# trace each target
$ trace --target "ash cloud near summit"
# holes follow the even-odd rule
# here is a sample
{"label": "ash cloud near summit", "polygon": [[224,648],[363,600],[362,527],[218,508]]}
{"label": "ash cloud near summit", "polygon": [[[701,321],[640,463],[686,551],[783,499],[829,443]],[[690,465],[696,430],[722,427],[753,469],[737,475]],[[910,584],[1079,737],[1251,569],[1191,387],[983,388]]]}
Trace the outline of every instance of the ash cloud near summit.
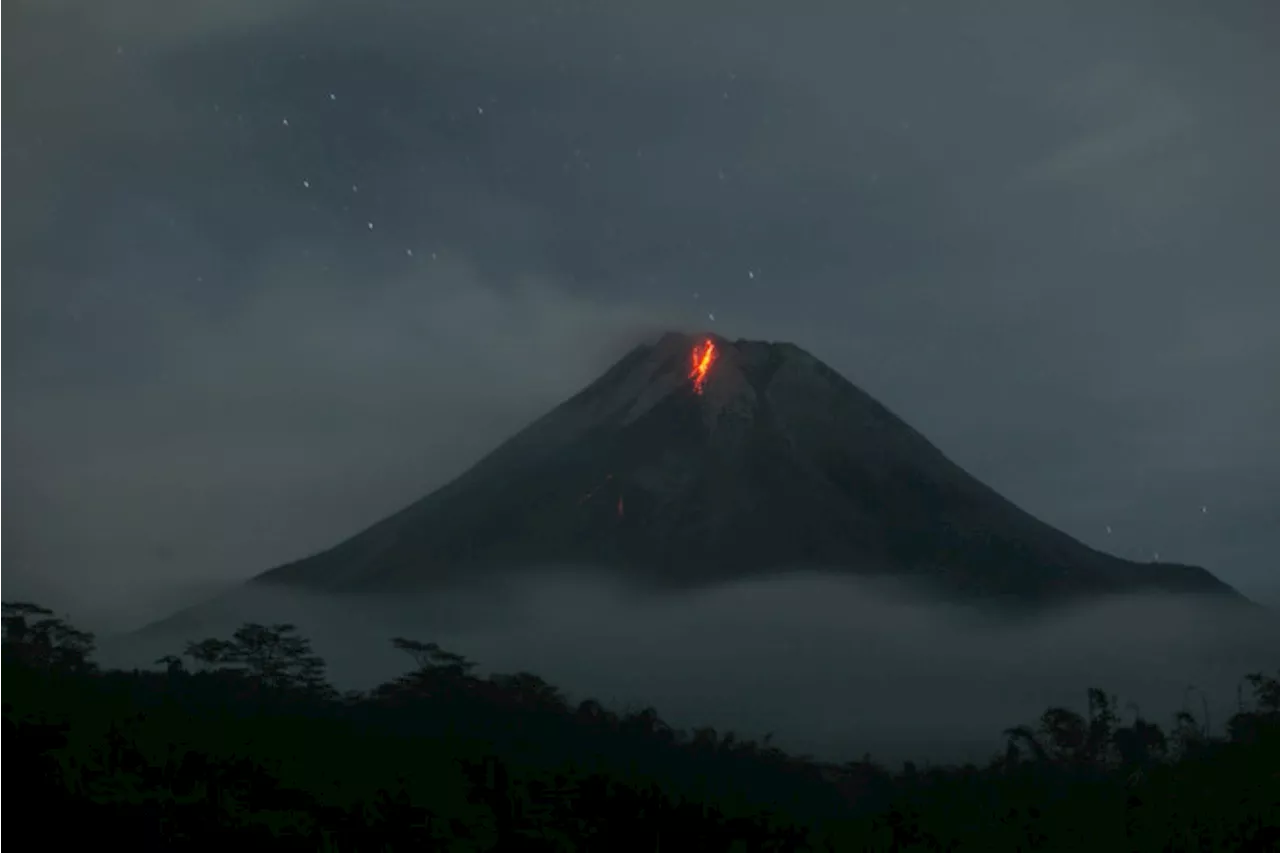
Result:
{"label": "ash cloud near summit", "polygon": [[1088,687],[1100,687],[1116,696],[1127,717],[1136,711],[1164,726],[1184,707],[1217,727],[1235,710],[1239,679],[1251,670],[1273,671],[1280,627],[1269,615],[1194,597],[1142,595],[1086,603],[1030,618],[1000,618],[923,596],[909,587],[809,572],[708,588],[695,594],[665,595],[642,592],[602,572],[523,572],[418,598],[330,597],[270,587],[247,586],[195,618],[173,620],[141,634],[107,641],[107,660],[144,665],[193,639],[228,635],[242,620],[295,622],[328,662],[336,685],[364,689],[407,670],[413,663],[390,646],[393,635],[431,641],[477,662],[479,673],[533,671],[568,692],[574,702],[593,697],[620,711],[652,706],[676,727],[710,726],[756,737],[772,732],[779,745],[830,760],[853,760],[868,752],[879,760],[984,760],[1000,748],[1003,728],[1033,721],[1051,704],[1083,710]]}

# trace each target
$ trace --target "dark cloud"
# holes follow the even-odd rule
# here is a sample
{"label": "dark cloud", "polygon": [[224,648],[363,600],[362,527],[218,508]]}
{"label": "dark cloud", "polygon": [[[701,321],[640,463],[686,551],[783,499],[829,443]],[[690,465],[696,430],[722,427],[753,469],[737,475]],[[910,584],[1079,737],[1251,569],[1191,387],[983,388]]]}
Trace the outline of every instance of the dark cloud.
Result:
{"label": "dark cloud", "polygon": [[136,600],[139,587],[244,576],[333,541],[430,489],[586,380],[639,335],[661,325],[710,325],[727,334],[789,339],[807,347],[896,410],[974,473],[1046,520],[1117,554],[1203,563],[1246,591],[1266,596],[1280,539],[1280,407],[1277,339],[1280,175],[1269,165],[1280,135],[1269,84],[1278,74],[1273,4],[1021,4],[950,12],[911,2],[855,10],[830,2],[797,16],[774,4],[497,3],[89,2],[11,3],[5,58],[6,267],[6,580],[58,583],[81,608]]}
{"label": "dark cloud", "polygon": [[228,635],[242,620],[291,620],[329,662],[335,684],[362,689],[400,674],[413,664],[389,644],[393,635],[436,642],[475,661],[481,673],[532,670],[570,692],[573,701],[594,697],[620,710],[652,706],[680,727],[710,725],[757,737],[773,731],[779,744],[826,758],[850,760],[868,751],[880,759],[983,760],[998,750],[1005,727],[1034,721],[1051,704],[1083,710],[1088,688],[1097,686],[1117,696],[1127,718],[1134,710],[1165,726],[1184,707],[1219,727],[1237,707],[1236,687],[1248,672],[1274,669],[1280,629],[1272,618],[1251,619],[1218,603],[1159,597],[1119,599],[1059,612],[1037,620],[1001,621],[915,597],[908,591],[812,574],[747,583],[680,597],[644,596],[598,573],[530,576],[413,600],[334,600],[261,589],[243,590],[200,619],[107,645],[108,660],[144,665],[194,639]]}

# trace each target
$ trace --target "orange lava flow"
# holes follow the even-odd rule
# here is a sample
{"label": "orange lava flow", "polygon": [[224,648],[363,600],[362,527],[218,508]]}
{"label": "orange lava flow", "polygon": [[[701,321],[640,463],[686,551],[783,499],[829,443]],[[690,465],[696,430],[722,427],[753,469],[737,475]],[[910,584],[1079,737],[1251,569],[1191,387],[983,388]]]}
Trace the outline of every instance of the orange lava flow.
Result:
{"label": "orange lava flow", "polygon": [[713,341],[708,338],[700,345],[694,347],[692,353],[692,369],[688,377],[694,381],[694,393],[701,395],[707,374],[716,357],[717,350]]}

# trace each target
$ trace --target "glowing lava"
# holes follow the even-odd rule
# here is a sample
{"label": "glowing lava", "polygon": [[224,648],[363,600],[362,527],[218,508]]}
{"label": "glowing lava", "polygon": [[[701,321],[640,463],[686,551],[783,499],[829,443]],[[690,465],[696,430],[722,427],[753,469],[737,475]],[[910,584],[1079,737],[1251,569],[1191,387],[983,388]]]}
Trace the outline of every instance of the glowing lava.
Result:
{"label": "glowing lava", "polygon": [[709,337],[700,345],[695,346],[692,351],[692,369],[688,377],[694,381],[694,390],[696,394],[701,395],[707,374],[717,355],[717,350],[713,341]]}

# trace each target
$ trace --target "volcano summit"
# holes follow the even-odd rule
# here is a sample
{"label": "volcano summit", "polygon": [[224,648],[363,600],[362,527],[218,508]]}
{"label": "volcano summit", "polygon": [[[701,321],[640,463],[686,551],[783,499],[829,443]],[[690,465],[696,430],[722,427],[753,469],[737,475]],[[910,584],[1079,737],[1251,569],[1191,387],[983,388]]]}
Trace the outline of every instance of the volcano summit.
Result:
{"label": "volcano summit", "polygon": [[339,592],[391,592],[475,578],[486,571],[530,567],[603,567],[624,572],[640,583],[675,586],[701,585],[794,569],[908,577],[934,585],[951,598],[1043,604],[1093,595],[1152,590],[1236,594],[1205,570],[1184,565],[1134,563],[1098,552],[1029,515],[962,470],[907,424],[820,361],[794,345],[671,333],[633,350],[590,385],[511,438],[458,478],[403,510],[325,552],[265,572],[253,581]]}

